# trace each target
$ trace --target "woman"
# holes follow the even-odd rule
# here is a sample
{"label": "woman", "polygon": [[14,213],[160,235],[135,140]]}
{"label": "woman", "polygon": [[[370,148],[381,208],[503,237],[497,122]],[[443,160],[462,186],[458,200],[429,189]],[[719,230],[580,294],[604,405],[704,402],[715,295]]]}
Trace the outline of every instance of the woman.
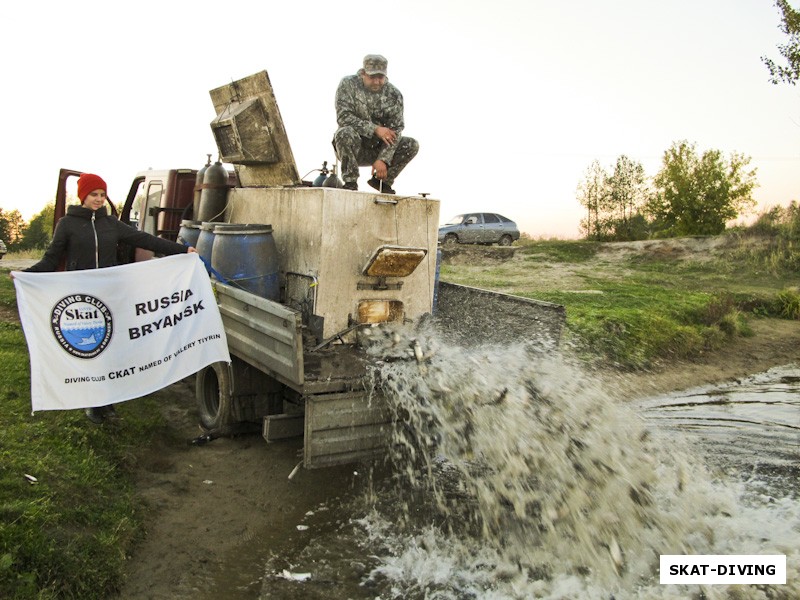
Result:
{"label": "woman", "polygon": [[[115,217],[108,214],[105,205],[107,198],[107,184],[99,175],[84,173],[78,179],[78,196],[82,204],[69,206],[66,214],[56,225],[52,241],[41,260],[24,271],[31,272],[50,272],[58,270],[61,259],[65,258],[67,271],[101,268],[117,265],[117,244],[121,242],[149,250],[162,255],[171,255],[196,251],[194,247],[188,247],[138,230],[121,222]],[[86,415],[94,423],[102,423],[104,419],[116,417],[114,406],[86,409]]]}

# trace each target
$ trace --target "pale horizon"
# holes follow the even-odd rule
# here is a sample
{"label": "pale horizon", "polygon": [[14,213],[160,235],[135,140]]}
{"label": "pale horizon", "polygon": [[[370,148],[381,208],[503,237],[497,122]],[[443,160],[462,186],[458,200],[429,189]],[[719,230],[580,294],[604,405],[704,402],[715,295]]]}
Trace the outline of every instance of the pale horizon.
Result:
{"label": "pale horizon", "polygon": [[[217,151],[209,125],[215,114],[207,91],[262,70],[268,71],[300,176],[335,160],[330,140],[335,129],[334,95],[339,79],[358,70],[363,54],[379,53],[389,58],[389,78],[406,97],[405,134],[420,141],[420,152],[393,186],[402,196],[426,192],[441,202],[440,223],[466,211],[500,212],[533,238],[577,238],[583,211],[575,192],[592,160],[610,171],[620,154],[642,163],[649,178],[658,172],[663,154],[675,141],[688,140],[700,153],[712,149],[749,156],[757,170],[756,213],[800,198],[800,89],[787,85],[772,85],[761,56],[783,61],[776,46],[787,41],[779,29],[779,11],[770,1],[654,3],[629,0],[559,4],[536,1],[458,2],[407,2],[392,8],[390,34],[363,36],[380,20],[361,3],[300,2],[288,7],[236,0],[225,5],[197,1],[189,7],[146,0],[129,9],[113,11],[101,2],[14,4],[8,10],[9,30],[0,41],[5,57],[19,57],[4,66],[4,80],[13,87],[2,96],[6,141],[1,151],[8,171],[23,184],[7,192],[0,205],[29,219],[54,198],[59,167],[99,173],[108,183],[110,198],[123,199],[136,172],[148,169],[199,168]],[[359,189],[369,190],[363,170]]]}

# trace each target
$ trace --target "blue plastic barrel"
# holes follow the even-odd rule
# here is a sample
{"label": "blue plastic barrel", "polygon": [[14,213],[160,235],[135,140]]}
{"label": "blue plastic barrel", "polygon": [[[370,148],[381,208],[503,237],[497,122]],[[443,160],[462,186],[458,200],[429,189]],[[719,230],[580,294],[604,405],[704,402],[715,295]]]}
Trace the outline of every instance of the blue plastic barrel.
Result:
{"label": "blue plastic barrel", "polygon": [[178,234],[177,242],[186,245],[196,247],[200,232],[201,221],[189,220],[182,220]]}
{"label": "blue plastic barrel", "polygon": [[218,224],[214,231],[212,258],[212,268],[231,285],[273,301],[279,301],[278,256],[271,225],[259,224]]}
{"label": "blue plastic barrel", "polygon": [[213,249],[213,245],[215,234],[214,230],[218,223],[212,222],[202,222],[200,226],[197,242],[195,248],[208,267],[211,263]]}

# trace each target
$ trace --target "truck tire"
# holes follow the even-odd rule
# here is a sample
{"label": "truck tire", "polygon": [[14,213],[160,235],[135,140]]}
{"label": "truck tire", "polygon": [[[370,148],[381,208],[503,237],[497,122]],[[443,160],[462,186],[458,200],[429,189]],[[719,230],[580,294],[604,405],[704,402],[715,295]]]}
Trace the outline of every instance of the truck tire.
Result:
{"label": "truck tire", "polygon": [[199,371],[196,376],[196,399],[201,426],[208,431],[217,431],[226,429],[233,422],[232,385],[230,369],[226,362],[216,362]]}

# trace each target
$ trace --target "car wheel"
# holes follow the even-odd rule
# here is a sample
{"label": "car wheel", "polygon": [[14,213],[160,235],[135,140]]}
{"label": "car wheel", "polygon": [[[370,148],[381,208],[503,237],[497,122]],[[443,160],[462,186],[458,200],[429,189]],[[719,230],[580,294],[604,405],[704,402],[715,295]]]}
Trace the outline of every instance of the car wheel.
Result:
{"label": "car wheel", "polygon": [[499,245],[504,246],[509,246],[511,245],[513,241],[511,236],[509,235],[503,235],[500,239],[499,241]]}
{"label": "car wheel", "polygon": [[233,418],[232,409],[232,399],[231,378],[228,364],[224,362],[216,362],[199,371],[196,376],[196,401],[201,424],[204,429],[208,431],[221,430],[232,422]]}
{"label": "car wheel", "polygon": [[458,239],[456,235],[451,233],[452,234],[447,234],[444,239],[444,245],[447,246],[453,246],[457,244],[458,243]]}

